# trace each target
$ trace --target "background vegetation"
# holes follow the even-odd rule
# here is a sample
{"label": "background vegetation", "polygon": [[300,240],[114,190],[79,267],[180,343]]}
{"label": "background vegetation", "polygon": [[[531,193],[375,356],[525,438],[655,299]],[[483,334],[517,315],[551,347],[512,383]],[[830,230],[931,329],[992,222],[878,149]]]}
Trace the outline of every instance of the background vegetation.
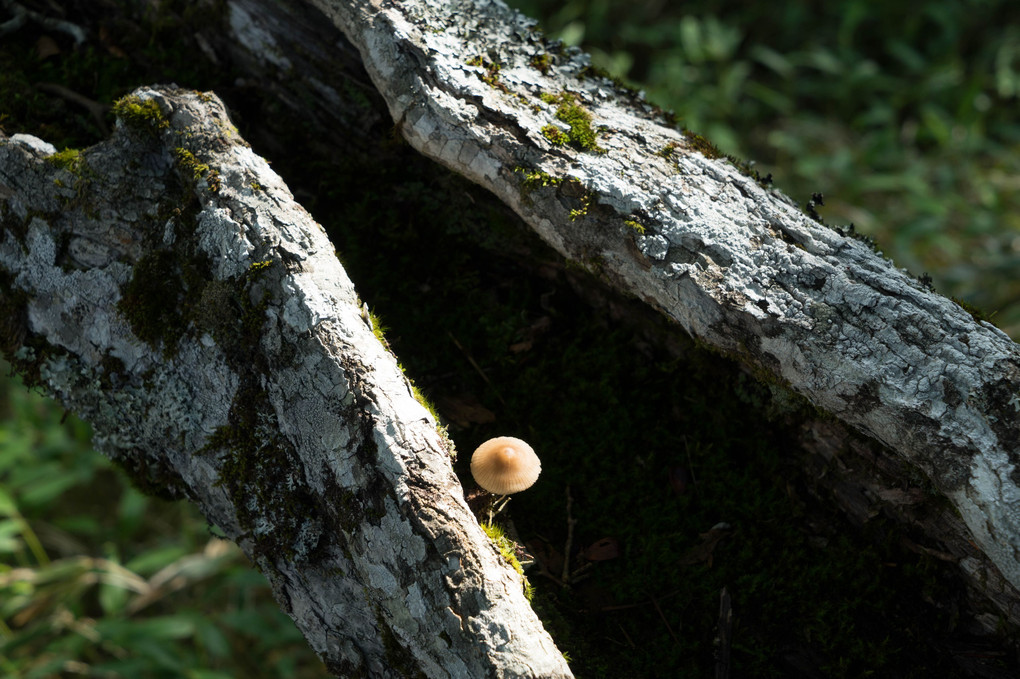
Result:
{"label": "background vegetation", "polygon": [[[1014,662],[1001,645],[969,638],[954,614],[959,595],[942,563],[902,548],[896,533],[879,518],[856,530],[817,501],[788,449],[792,408],[728,364],[682,343],[669,351],[654,346],[645,332],[592,309],[575,291],[586,283],[528,237],[481,193],[394,143],[383,126],[376,159],[271,159],[328,230],[362,295],[390,327],[386,336],[414,380],[436,401],[461,449],[460,473],[473,446],[491,434],[520,434],[543,455],[545,472],[536,488],[514,499],[510,510],[523,539],[552,573],[560,573],[568,518],[576,520],[573,563],[591,557],[585,578],[564,586],[532,571],[537,607],[580,677],[711,676],[720,591],[725,586],[734,600],[734,677],[969,676],[960,659],[977,652],[1006,669]],[[814,191],[827,194],[823,217],[873,235],[898,264],[933,275],[939,288],[994,312],[1008,330],[1020,327],[1013,270],[1020,250],[1016,203],[1020,42],[1008,2],[938,2],[910,11],[854,0],[779,5],[598,1],[525,6],[549,31],[593,50],[598,63],[635,83],[729,153],[759,160],[758,170],[803,203]],[[0,674],[13,677],[90,676],[135,677],[321,676],[320,665],[235,547],[216,539],[193,507],[144,497],[88,445],[88,428],[12,380],[3,384],[0,431]],[[0,125],[6,133],[30,132],[63,147],[95,143],[103,132],[88,114],[35,88],[35,82],[57,83],[105,104],[138,85],[169,81],[218,92],[244,117],[230,70],[201,65],[187,27],[200,3],[164,3],[162,14],[140,17],[121,6],[116,40],[101,38],[77,48],[32,26],[0,42]],[[479,226],[543,263],[524,268],[477,245]]]}

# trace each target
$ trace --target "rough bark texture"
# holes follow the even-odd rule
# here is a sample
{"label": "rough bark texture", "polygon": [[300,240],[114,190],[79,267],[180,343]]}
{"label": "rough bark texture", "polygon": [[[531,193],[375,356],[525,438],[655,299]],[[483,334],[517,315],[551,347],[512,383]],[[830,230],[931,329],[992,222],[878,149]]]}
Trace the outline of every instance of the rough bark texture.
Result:
{"label": "rough bark texture", "polygon": [[593,73],[584,54],[547,44],[530,30],[532,24],[497,1],[452,0],[429,4],[315,0],[359,49],[367,69],[406,138],[416,149],[493,191],[565,257],[587,264],[618,288],[644,300],[678,322],[693,336],[753,363],[850,425],[887,445],[924,472],[951,501],[979,545],[1014,587],[1020,586],[1020,474],[1017,470],[1020,435],[1020,352],[1008,336],[931,291],[858,240],[818,224],[789,200],[717,155],[702,139],[677,132],[654,108]]}
{"label": "rough bark texture", "polygon": [[386,348],[380,343],[324,232],[294,200],[284,184],[239,136],[219,101],[211,95],[171,88],[139,89],[118,106],[119,126],[110,140],[78,153],[59,153],[43,141],[22,134],[0,141],[0,300],[4,349],[19,370],[94,425],[96,445],[152,489],[196,502],[211,522],[239,544],[270,581],[277,599],[337,676],[568,677],[569,669],[524,597],[520,580],[485,537],[463,499],[463,492],[450,466],[451,449]]}

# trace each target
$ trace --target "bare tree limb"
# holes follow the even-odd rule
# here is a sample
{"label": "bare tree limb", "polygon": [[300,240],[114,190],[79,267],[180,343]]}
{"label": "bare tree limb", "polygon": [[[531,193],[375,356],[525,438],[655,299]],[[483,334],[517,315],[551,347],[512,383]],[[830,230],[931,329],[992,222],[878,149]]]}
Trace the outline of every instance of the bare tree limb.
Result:
{"label": "bare tree limb", "polygon": [[218,99],[212,95],[170,88],[141,89],[114,107],[120,119],[112,139],[85,150],[56,153],[51,145],[24,134],[0,140],[0,341],[18,370],[93,424],[96,445],[151,489],[194,501],[213,524],[238,543],[270,581],[276,597],[332,672],[339,676],[516,677],[570,677],[570,671],[523,595],[522,583],[484,535],[467,506],[450,464],[451,445],[416,398],[393,357],[377,339],[325,233],[294,200],[284,184],[239,136]]}
{"label": "bare tree limb", "polygon": [[704,139],[677,131],[656,109],[593,72],[584,54],[543,42],[526,19],[493,0],[451,0],[429,4],[314,0],[360,50],[367,69],[406,138],[416,149],[496,193],[564,256],[586,264],[618,288],[645,301],[682,325],[690,334],[761,369],[852,426],[883,443],[923,471],[952,502],[979,545],[1014,587],[1020,586],[1020,473],[1017,469],[1020,401],[1020,352],[1008,336],[925,287],[858,240],[823,226],[803,213],[790,200],[718,155]]}

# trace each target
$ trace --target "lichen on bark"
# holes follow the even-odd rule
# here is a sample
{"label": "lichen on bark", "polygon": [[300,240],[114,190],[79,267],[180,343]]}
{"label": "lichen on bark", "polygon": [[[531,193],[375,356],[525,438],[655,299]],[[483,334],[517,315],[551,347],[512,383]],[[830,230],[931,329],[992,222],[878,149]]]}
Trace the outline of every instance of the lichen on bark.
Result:
{"label": "lichen on bark", "polygon": [[295,201],[281,179],[242,141],[216,96],[159,86],[137,90],[120,107],[121,120],[112,138],[79,154],[90,175],[67,201],[68,189],[52,179],[68,175],[67,163],[46,162],[56,150],[33,138],[0,139],[0,191],[5,227],[0,236],[0,293],[9,315],[2,344],[23,371],[94,426],[96,445],[133,475],[141,486],[196,502],[210,521],[241,546],[270,581],[276,595],[329,667],[374,676],[396,676],[394,660],[427,676],[570,676],[568,668],[516,585],[516,576],[494,551],[467,507],[450,463],[448,445],[389,351],[380,343],[362,315],[362,305],[323,231]]}

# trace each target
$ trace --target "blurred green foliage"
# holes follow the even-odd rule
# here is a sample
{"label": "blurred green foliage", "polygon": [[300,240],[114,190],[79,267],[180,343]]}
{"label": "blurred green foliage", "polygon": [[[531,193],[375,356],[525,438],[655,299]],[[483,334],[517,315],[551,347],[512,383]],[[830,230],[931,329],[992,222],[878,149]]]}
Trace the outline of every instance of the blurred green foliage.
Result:
{"label": "blurred green foliage", "polygon": [[612,0],[511,0],[510,4],[535,17],[549,34],[590,51],[595,64],[645,90],[652,101],[677,113],[683,125],[707,137],[726,153],[756,161],[760,174],[773,173],[776,186],[803,204],[817,191],[826,195],[821,217],[834,224],[854,223],[857,230],[875,238],[887,256],[916,275],[930,273],[939,291],[982,308],[1007,332],[1020,337],[1020,100],[1020,9],[1013,0],[986,0],[892,3],[856,0],[767,3],[643,0],[625,3]]}
{"label": "blurred green foliage", "polygon": [[196,679],[224,679],[243,676],[282,677],[322,676],[323,668],[290,620],[273,601],[264,577],[253,571],[236,545],[211,535],[204,518],[190,503],[169,503],[143,495],[128,484],[126,477],[89,446],[90,428],[58,407],[8,376],[9,366],[0,363],[4,378],[0,383],[0,676],[16,679],[79,675],[105,677],[186,677]]}

